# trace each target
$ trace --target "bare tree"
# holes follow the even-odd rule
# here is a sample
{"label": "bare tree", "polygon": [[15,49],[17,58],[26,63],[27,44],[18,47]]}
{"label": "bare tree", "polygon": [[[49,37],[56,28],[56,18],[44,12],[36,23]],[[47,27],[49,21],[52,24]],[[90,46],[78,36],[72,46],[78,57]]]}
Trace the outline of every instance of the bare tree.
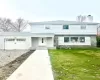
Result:
{"label": "bare tree", "polygon": [[5,31],[3,32],[8,32],[13,31],[12,24],[11,20],[6,18],[0,18],[0,30]]}
{"label": "bare tree", "polygon": [[28,23],[28,21],[23,20],[25,19],[20,18],[18,19],[17,19],[15,23],[12,24],[15,31],[19,32],[23,31],[26,27]]}
{"label": "bare tree", "polygon": [[77,15],[77,21],[82,22],[84,22],[86,18],[86,16],[79,15],[78,17]]}

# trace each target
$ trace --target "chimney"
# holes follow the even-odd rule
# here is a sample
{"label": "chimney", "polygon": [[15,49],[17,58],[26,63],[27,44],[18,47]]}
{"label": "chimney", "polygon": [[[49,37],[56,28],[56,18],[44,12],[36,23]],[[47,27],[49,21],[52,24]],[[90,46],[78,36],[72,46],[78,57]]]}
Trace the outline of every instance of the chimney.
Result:
{"label": "chimney", "polygon": [[93,22],[93,16],[89,15],[88,14],[86,21],[89,22]]}

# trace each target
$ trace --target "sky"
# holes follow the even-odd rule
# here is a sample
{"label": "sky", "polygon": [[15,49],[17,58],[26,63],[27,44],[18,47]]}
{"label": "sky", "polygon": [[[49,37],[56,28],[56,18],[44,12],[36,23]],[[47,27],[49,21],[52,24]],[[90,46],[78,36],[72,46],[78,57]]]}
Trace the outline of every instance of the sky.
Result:
{"label": "sky", "polygon": [[76,20],[76,16],[81,15],[92,15],[94,19],[93,18],[94,22],[100,22],[100,9],[99,11],[100,5],[100,0],[0,0],[0,17],[4,17],[9,18],[13,20],[17,20],[16,19],[21,17],[22,18],[31,22],[44,21],[61,20],[74,21]]}

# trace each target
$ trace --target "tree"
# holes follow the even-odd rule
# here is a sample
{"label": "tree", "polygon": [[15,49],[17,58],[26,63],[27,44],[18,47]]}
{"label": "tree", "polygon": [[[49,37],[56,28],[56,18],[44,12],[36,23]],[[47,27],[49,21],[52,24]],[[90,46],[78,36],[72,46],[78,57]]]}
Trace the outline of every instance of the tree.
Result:
{"label": "tree", "polygon": [[86,18],[86,16],[79,15],[78,17],[77,15],[77,21],[82,22],[84,22]]}
{"label": "tree", "polygon": [[97,36],[97,47],[100,47],[100,36]]}
{"label": "tree", "polygon": [[13,30],[13,28],[11,20],[6,18],[0,18],[0,30],[6,32],[14,31]]}
{"label": "tree", "polygon": [[15,31],[19,32],[23,31],[26,27],[28,23],[28,22],[21,18],[18,18],[15,23],[12,24]]}

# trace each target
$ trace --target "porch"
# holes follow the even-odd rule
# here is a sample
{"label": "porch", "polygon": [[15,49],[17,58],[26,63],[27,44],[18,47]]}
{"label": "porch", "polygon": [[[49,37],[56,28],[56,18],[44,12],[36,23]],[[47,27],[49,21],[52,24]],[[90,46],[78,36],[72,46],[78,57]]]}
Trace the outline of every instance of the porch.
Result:
{"label": "porch", "polygon": [[39,47],[53,48],[54,48],[54,34],[39,34],[36,36],[31,37],[31,47],[32,45],[31,49],[39,49]]}

